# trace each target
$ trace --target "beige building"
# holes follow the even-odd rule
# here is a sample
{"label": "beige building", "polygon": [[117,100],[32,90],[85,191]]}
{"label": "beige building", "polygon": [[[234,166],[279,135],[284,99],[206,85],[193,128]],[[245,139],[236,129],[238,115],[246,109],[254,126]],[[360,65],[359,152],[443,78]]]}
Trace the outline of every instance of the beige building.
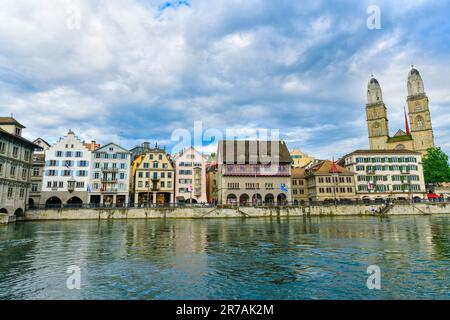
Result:
{"label": "beige building", "polygon": [[383,97],[381,87],[378,81],[374,77],[370,80],[368,85],[366,110],[370,149],[375,150],[384,150],[388,149],[417,151],[424,155],[426,154],[428,148],[432,148],[435,146],[429,106],[429,101],[424,89],[423,81],[417,69],[412,68],[408,76],[407,85],[408,93],[407,102],[408,108],[409,124],[405,114],[405,130],[398,130],[394,136],[390,136],[387,111],[386,106],[383,101]]}
{"label": "beige building", "polygon": [[342,167],[331,161],[327,160],[318,160],[312,165],[305,168],[297,168],[293,169],[292,178],[292,190],[294,203],[300,203],[322,201],[331,202],[356,199],[355,180],[355,173]]}
{"label": "beige building", "polygon": [[238,204],[242,205],[251,204],[283,204],[291,201],[291,157],[284,141],[219,141],[217,157],[218,161],[217,178],[217,182],[218,204]]}
{"label": "beige building", "polygon": [[209,163],[207,164],[206,173],[206,179],[207,199],[208,203],[217,203],[218,201],[218,188],[217,173],[218,167],[217,163]]}
{"label": "beige building", "polygon": [[174,203],[175,199],[174,194],[174,183],[175,171],[172,161],[164,149],[160,149],[157,145],[145,153],[136,157],[132,163],[131,190],[134,197],[134,201],[135,205],[162,204]]}
{"label": "beige building", "polygon": [[295,168],[299,168],[304,167],[311,163],[314,159],[315,158],[311,157],[305,153],[304,153],[298,149],[293,149],[291,153],[290,153],[292,160],[292,166]]}
{"label": "beige building", "polygon": [[339,163],[346,168],[357,173],[356,184],[357,194],[360,199],[374,200],[389,199],[404,199],[425,198],[426,191],[423,173],[422,157],[420,152],[405,150],[358,150],[343,157]]}
{"label": "beige building", "polygon": [[22,216],[25,211],[29,193],[30,183],[30,174],[32,167],[33,158],[32,156],[34,149],[40,147],[22,137],[22,131],[25,127],[11,117],[0,117],[0,222],[8,222],[15,221],[16,216]]}
{"label": "beige building", "polygon": [[30,181],[30,192],[28,202],[29,207],[37,207],[43,204],[41,197],[42,185],[45,167],[45,151],[50,148],[50,144],[42,138],[39,138],[32,142],[41,147],[34,150],[33,159],[33,164]]}

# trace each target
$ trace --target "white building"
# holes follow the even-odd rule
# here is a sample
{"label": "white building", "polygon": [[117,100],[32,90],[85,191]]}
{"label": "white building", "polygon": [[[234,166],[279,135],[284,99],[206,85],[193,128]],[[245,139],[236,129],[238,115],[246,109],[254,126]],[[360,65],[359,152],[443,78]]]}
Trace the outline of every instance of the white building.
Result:
{"label": "white building", "polygon": [[410,200],[417,199],[424,199],[426,195],[426,189],[424,179],[421,153],[407,150],[358,150],[343,157],[338,163],[347,169],[356,173],[356,191],[358,196],[363,200],[398,199]]}
{"label": "white building", "polygon": [[32,166],[32,154],[34,149],[39,147],[22,137],[22,129],[26,128],[11,117],[0,117],[0,223],[2,223],[14,221],[16,216],[22,216],[25,210],[30,186],[30,173]]}
{"label": "white building", "polygon": [[130,172],[131,152],[114,143],[110,143],[92,152],[92,159],[90,191],[90,203],[93,204],[123,206],[129,202]]}
{"label": "white building", "polygon": [[87,190],[90,178],[91,158],[91,153],[77,137],[73,131],[69,130],[68,134],[64,137],[60,138],[58,142],[45,151],[45,165],[41,195],[42,203],[48,206],[54,206],[69,205],[76,206],[88,203],[88,194]]}
{"label": "white building", "polygon": [[206,161],[202,154],[198,152],[195,148],[191,147],[175,155],[173,158],[175,169],[175,198],[177,202],[207,203],[206,180]]}

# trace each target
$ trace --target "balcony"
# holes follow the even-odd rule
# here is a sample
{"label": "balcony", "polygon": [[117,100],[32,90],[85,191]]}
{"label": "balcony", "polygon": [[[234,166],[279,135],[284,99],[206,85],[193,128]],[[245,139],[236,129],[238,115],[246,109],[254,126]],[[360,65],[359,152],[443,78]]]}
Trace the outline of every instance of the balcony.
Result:
{"label": "balcony", "polygon": [[116,183],[118,182],[117,178],[102,178],[101,181],[101,183]]}
{"label": "balcony", "polygon": [[102,168],[102,172],[107,173],[116,173],[120,170],[117,168]]}

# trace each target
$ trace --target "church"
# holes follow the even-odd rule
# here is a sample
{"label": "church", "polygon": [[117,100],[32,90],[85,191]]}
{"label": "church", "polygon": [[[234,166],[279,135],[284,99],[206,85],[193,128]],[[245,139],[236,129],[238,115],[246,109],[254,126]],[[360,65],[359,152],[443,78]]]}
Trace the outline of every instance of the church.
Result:
{"label": "church", "polygon": [[405,130],[398,130],[394,136],[390,136],[388,123],[387,108],[383,101],[383,97],[381,87],[379,83],[375,78],[371,78],[368,85],[366,110],[370,149],[373,150],[410,150],[419,152],[425,155],[428,149],[435,146],[428,98],[425,92],[423,81],[418,70],[413,67],[409,72],[407,84],[408,94],[407,101],[409,121],[405,110]]}

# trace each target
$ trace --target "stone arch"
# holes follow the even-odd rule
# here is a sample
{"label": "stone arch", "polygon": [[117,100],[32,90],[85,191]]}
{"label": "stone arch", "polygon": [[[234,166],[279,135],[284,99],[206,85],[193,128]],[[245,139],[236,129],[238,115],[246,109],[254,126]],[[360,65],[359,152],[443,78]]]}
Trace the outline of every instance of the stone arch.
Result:
{"label": "stone arch", "polygon": [[267,204],[272,205],[274,202],[274,195],[270,193],[266,195],[264,199],[265,204]]}
{"label": "stone arch", "polygon": [[255,204],[261,204],[262,202],[262,198],[261,194],[257,193],[253,195],[252,198],[252,203]]}
{"label": "stone arch", "polygon": [[245,205],[249,203],[250,199],[249,195],[244,193],[245,194],[240,195],[239,200],[240,205]]}
{"label": "stone arch", "polygon": [[67,205],[68,205],[72,207],[81,207],[83,204],[83,200],[78,197],[75,196],[71,198],[67,201]]}
{"label": "stone arch", "polygon": [[[191,204],[189,203],[191,203],[191,199],[190,198],[186,200],[185,199],[185,203]],[[192,204],[197,204],[198,202],[196,199],[192,199]]]}
{"label": "stone arch", "polygon": [[398,150],[405,150],[405,146],[402,144],[398,144],[400,145],[397,145],[395,149]]}
{"label": "stone arch", "polygon": [[28,206],[31,208],[35,206],[35,204],[34,199],[30,198],[28,200]]}
{"label": "stone arch", "polygon": [[14,213],[15,216],[18,217],[22,217],[24,214],[24,210],[22,208],[18,208]]}
{"label": "stone arch", "polygon": [[287,202],[287,198],[286,194],[282,193],[278,195],[277,198],[277,203],[278,205],[282,205],[286,203]]}
{"label": "stone arch", "polygon": [[3,208],[1,210],[0,208],[0,213],[4,214],[8,214],[8,213],[7,209]]}
{"label": "stone arch", "polygon": [[237,202],[237,196],[234,194],[229,194],[227,197],[227,204],[236,204]]}
{"label": "stone arch", "polygon": [[61,199],[57,197],[51,197],[46,201],[45,205],[47,208],[56,207],[61,207],[62,203]]}

